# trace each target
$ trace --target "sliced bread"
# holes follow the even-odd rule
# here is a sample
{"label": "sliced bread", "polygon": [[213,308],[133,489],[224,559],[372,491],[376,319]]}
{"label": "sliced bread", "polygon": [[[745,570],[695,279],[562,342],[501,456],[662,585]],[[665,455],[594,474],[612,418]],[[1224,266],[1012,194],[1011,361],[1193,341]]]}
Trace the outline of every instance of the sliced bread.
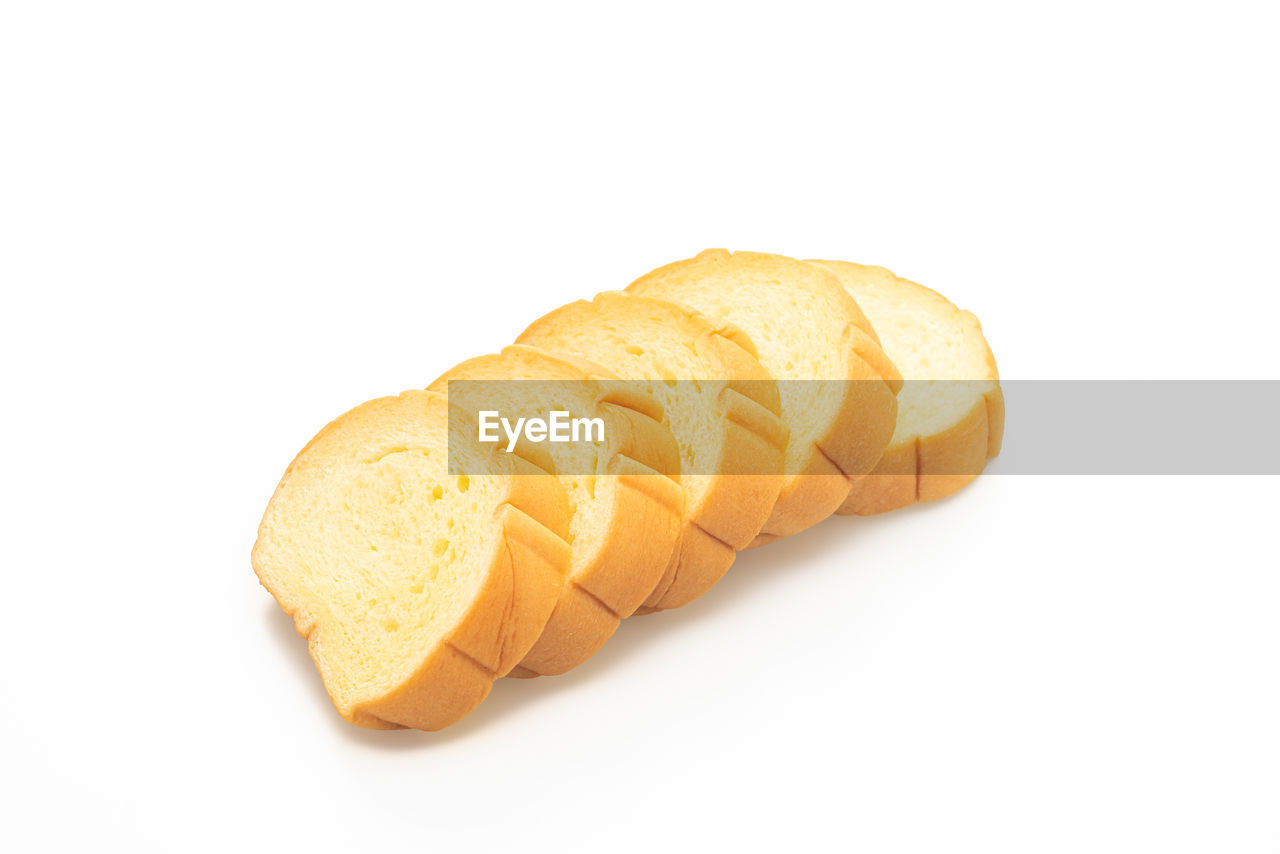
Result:
{"label": "sliced bread", "polygon": [[345,719],[362,727],[437,730],[463,717],[487,695],[494,679],[507,673],[532,648],[556,605],[570,560],[568,502],[560,482],[521,459],[476,448],[459,449],[473,475],[448,474],[449,428],[467,430],[464,412],[451,418],[445,397],[421,390],[364,403],[326,426],[290,464],[267,508],[252,555],[254,570],[305,638],[334,705]]}
{"label": "sliced bread", "polygon": [[[633,387],[613,382],[608,370],[589,362],[519,344],[497,353],[470,359],[452,368],[430,385],[431,390],[449,393],[452,402],[474,412],[485,410],[536,413],[542,418],[555,409],[569,412],[572,418],[602,418],[605,441],[538,445],[565,487],[571,511],[568,539],[573,552],[562,593],[541,636],[511,676],[559,675],[587,659],[612,635],[621,620],[639,608],[662,578],[676,544],[682,516],[683,495],[679,482],[679,452],[669,429],[663,425],[661,404]],[[537,463],[525,442],[514,451]],[[499,381],[468,385],[450,381]]]}
{"label": "sliced bread", "polygon": [[779,383],[782,419],[790,431],[784,457],[784,483],[770,517],[751,545],[759,545],[803,530],[827,517],[846,500],[853,480],[871,471],[891,438],[896,418],[896,391],[901,381],[855,301],[831,273],[817,266],[778,255],[708,249],[694,258],[660,267],[629,285],[627,292],[677,302],[741,328],[755,344],[761,364]]}
{"label": "sliced bread", "polygon": [[569,303],[534,322],[516,341],[593,361],[622,379],[639,384],[663,405],[664,423],[669,426],[681,453],[684,514],[679,542],[663,576],[643,604],[642,611],[681,607],[709,590],[730,566],[738,549],[746,548],[767,521],[782,486],[782,457],[788,431],[780,418],[778,387],[755,356],[753,345],[742,332],[669,301],[608,291],[591,300]]}
{"label": "sliced bread", "polygon": [[934,290],[899,277],[885,268],[838,261],[814,261],[837,276],[874,326],[886,351],[906,381],[898,397],[898,420],[891,442],[871,476],[856,482],[838,513],[869,515],[947,496],[973,481],[1000,448],[1004,423],[1004,400],[994,357],[975,315],[960,309]]}

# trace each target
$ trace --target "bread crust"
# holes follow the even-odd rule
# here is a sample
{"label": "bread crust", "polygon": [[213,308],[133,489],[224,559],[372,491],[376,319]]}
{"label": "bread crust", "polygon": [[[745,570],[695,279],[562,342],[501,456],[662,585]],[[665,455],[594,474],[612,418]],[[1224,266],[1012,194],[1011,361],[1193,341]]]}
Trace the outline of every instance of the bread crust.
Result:
{"label": "bread crust", "polygon": [[668,378],[655,376],[650,362],[627,373],[620,352],[636,347],[648,352],[657,347],[651,329],[660,323],[663,336],[674,336],[687,351],[679,355],[698,364],[675,379],[724,382],[715,402],[720,412],[716,437],[718,475],[699,472],[696,492],[687,490],[679,541],[662,576],[640,608],[643,613],[683,606],[707,592],[730,568],[737,550],[746,547],[766,522],[782,485],[782,450],[786,441],[786,427],[778,417],[779,403],[775,383],[760,364],[745,334],[682,306],[662,300],[607,291],[590,300],[565,305],[532,323],[516,341],[594,361],[628,380],[654,381]]}
{"label": "bread crust", "polygon": [[[812,440],[795,471],[787,472],[777,501],[764,527],[748,546],[756,546],[799,532],[829,516],[846,499],[853,481],[872,470],[889,441],[896,422],[896,393],[902,382],[880,345],[870,324],[852,298],[829,271],[784,256],[708,249],[695,257],[663,266],[634,281],[626,291],[704,308],[694,291],[708,282],[716,283],[722,300],[751,300],[751,288],[766,284],[773,287],[792,287],[802,298],[799,305],[818,295],[841,312],[839,332],[816,345],[828,347],[840,366],[833,377],[778,376],[780,380],[826,379],[845,382],[844,395],[835,413]],[[767,369],[771,366],[766,358],[761,358]],[[796,423],[788,425],[796,435]]]}
{"label": "bread crust", "polygon": [[[617,379],[597,364],[515,344],[496,356],[467,360],[431,383],[430,389],[445,390],[449,379],[492,378],[495,369],[510,379],[573,379],[598,381],[597,407],[610,423],[606,430],[612,452],[597,483],[591,510],[599,515],[603,536],[589,553],[580,541],[572,546],[575,550],[561,592],[538,638],[509,673],[514,676],[556,675],[575,667],[595,653],[617,628],[623,618],[635,612],[661,578],[677,540],[684,498],[678,482],[679,454],[669,429],[660,423],[661,407],[653,400],[611,380]],[[525,448],[517,446],[516,454],[525,453]]]}
{"label": "bread crust", "polygon": [[327,630],[292,583],[292,557],[276,547],[276,525],[289,524],[288,504],[307,498],[296,494],[290,480],[304,466],[317,466],[321,472],[340,465],[389,423],[399,418],[401,431],[445,429],[444,398],[431,392],[411,391],[398,397],[375,400],[349,411],[324,428],[295,458],[280,481],[260,525],[251,561],[261,582],[294,621],[324,679],[331,698],[342,717],[357,726],[376,729],[413,728],[436,731],[466,716],[488,693],[495,678],[508,672],[531,649],[557,602],[571,553],[564,539],[569,523],[567,498],[558,482],[522,459],[494,460],[498,471],[508,471],[506,496],[491,518],[475,520],[477,524],[498,524],[497,547],[477,574],[482,579],[461,615],[423,651],[421,661],[412,672],[376,696],[346,702],[331,682],[326,652]]}
{"label": "bread crust", "polygon": [[[994,384],[976,396],[971,406],[944,428],[928,435],[895,436],[871,474],[855,483],[837,511],[839,515],[873,515],[949,496],[975,480],[990,459],[999,454],[1004,428],[1004,399],[994,356],[982,333],[980,321],[971,313],[957,308],[936,291],[897,276],[887,269],[836,261],[811,261],[843,279],[845,275],[874,275],[881,281],[909,292],[917,290],[943,302],[954,311],[952,323],[972,330],[981,343],[988,376],[971,378],[975,380],[992,380]],[[908,380],[929,378],[907,376]]]}

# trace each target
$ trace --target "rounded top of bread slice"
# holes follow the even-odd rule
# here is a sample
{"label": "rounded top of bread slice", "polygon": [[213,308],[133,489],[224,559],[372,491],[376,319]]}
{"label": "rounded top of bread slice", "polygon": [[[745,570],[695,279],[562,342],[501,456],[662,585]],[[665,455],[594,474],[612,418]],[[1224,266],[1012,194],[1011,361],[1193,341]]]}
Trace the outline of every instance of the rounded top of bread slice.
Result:
{"label": "rounded top of bread slice", "polygon": [[[537,625],[514,625],[517,615],[477,611],[477,603],[497,572],[522,571],[509,565],[508,515],[518,515],[530,548],[547,552],[564,568],[568,561],[566,499],[555,479],[465,440],[473,426],[470,416],[431,391],[412,391],[364,403],[330,423],[303,449],[287,469],[262,520],[252,560],[259,577],[310,640],[312,653],[334,703],[349,720],[411,683],[435,648],[451,644],[492,678],[512,668],[536,638],[560,587],[556,575],[523,579],[541,587],[542,613],[523,615]],[[454,466],[469,474],[450,475],[450,443],[454,443]],[[448,716],[429,725],[448,724]]]}
{"label": "rounded top of bread slice", "polygon": [[578,342],[611,355],[613,364],[624,367],[610,372],[623,377],[644,376],[656,379],[731,382],[739,380],[761,380],[762,406],[773,403],[768,387],[773,377],[758,363],[756,347],[747,333],[720,318],[712,318],[680,303],[621,291],[604,291],[589,301],[581,300],[564,305],[533,322],[517,339],[519,343],[545,347],[542,342],[563,343]]}
{"label": "rounded top of bread slice", "polygon": [[976,316],[958,307],[934,290],[898,276],[886,268],[841,261],[813,261],[834,274],[855,299],[877,331],[885,350],[907,382],[898,396],[898,422],[891,444],[896,445],[939,433],[966,417],[980,398],[998,389],[999,377],[995,359]]}
{"label": "rounded top of bread slice", "polygon": [[[791,430],[783,467],[790,481],[817,469],[856,477],[873,469],[893,428],[896,412],[894,395],[897,376],[858,305],[831,273],[817,266],[783,256],[709,249],[693,258],[660,267],[632,283],[626,292],[679,302],[743,329],[754,344],[761,363],[779,383],[782,419]],[[791,490],[785,486],[774,516],[787,515],[787,534],[820,520],[840,502],[831,495],[823,496],[821,506],[784,508]],[[826,468],[814,467],[817,456],[826,457]]]}
{"label": "rounded top of bread slice", "polygon": [[[776,382],[757,359],[749,337],[723,321],[717,323],[686,306],[659,299],[613,291],[599,294],[592,301],[579,301],[562,306],[534,322],[518,337],[518,342],[607,364],[611,373],[632,383],[644,382],[644,389],[663,405],[664,413],[682,448],[682,471],[701,475],[718,473],[716,455],[720,450],[715,441],[724,413],[723,394],[726,388],[761,407],[765,416],[781,411]],[[781,446],[785,441],[785,428],[779,421],[774,436]]]}
{"label": "rounded top of bread slice", "polygon": [[[632,385],[639,386],[660,401],[682,456],[682,484],[686,490],[685,515],[740,549],[755,536],[771,509],[781,482],[781,454],[786,445],[787,429],[779,417],[780,401],[776,382],[760,363],[750,337],[724,320],[713,320],[687,306],[651,297],[612,291],[560,307],[532,323],[517,340],[523,343],[596,361]],[[716,479],[723,474],[771,478],[774,483],[741,483],[732,491]],[[742,448],[754,441],[737,435],[736,429],[755,434],[755,451],[746,454]],[[733,512],[714,506],[728,499],[734,502]]]}

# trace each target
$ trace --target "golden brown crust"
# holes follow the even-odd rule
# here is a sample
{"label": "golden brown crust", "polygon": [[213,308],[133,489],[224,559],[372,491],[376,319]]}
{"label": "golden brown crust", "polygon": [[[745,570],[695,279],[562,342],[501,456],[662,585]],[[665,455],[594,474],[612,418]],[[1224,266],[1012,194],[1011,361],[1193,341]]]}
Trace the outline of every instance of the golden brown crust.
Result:
{"label": "golden brown crust", "polygon": [[680,607],[702,596],[727,572],[735,558],[736,550],[695,522],[686,522],[681,530],[678,544],[671,561],[673,569],[667,577],[670,582],[656,591],[643,605],[646,613]]}
{"label": "golden brown crust", "polygon": [[[972,313],[958,309],[936,291],[897,276],[889,270],[837,261],[811,261],[841,277],[849,271],[871,271],[878,281],[912,292],[924,293],[949,307],[956,325],[971,328],[984,349],[985,376],[970,378],[976,380],[994,380],[995,384],[975,399],[971,408],[945,428],[929,435],[894,438],[870,475],[855,482],[837,512],[841,515],[872,515],[951,495],[976,479],[989,459],[998,455],[1002,440],[1004,421],[1004,403],[994,356],[981,333],[981,325]],[[907,377],[907,381],[929,379],[925,377]]]}
{"label": "golden brown crust", "polygon": [[389,729],[412,728],[428,731],[439,730],[467,715],[489,694],[495,675],[446,642],[431,651],[416,672],[395,689],[350,711],[345,717],[353,724],[367,729]]}
{"label": "golden brown crust", "polygon": [[[502,676],[519,663],[539,638],[561,593],[569,554],[566,542],[545,536],[546,528],[520,509],[514,501],[501,510],[505,549],[497,556],[503,563],[490,574],[487,585],[475,599],[468,616],[448,638],[449,643],[496,676]],[[535,478],[515,477],[516,488],[524,490]],[[502,615],[497,619],[479,617],[485,613]]]}
{"label": "golden brown crust", "polygon": [[671,492],[672,481],[661,476],[633,471],[640,464],[626,458],[619,458],[607,490],[612,494],[609,530],[594,559],[572,574],[540,638],[520,663],[523,670],[536,675],[555,675],[573,668],[594,654],[615,632],[621,619],[636,612],[668,563],[680,531],[681,495]]}
{"label": "golden brown crust", "polygon": [[[695,257],[663,266],[633,282],[626,291],[690,305],[714,316],[716,312],[700,298],[698,290],[711,284],[722,302],[752,300],[765,292],[760,287],[787,287],[804,297],[795,303],[796,310],[814,313],[807,303],[824,300],[839,316],[822,320],[844,324],[814,345],[826,347],[837,368],[829,377],[799,376],[773,368],[778,380],[825,380],[846,381],[844,396],[834,415],[816,436],[795,471],[788,472],[770,517],[750,545],[759,545],[804,529],[831,515],[847,496],[852,481],[872,470],[891,437],[896,419],[896,392],[902,380],[881,349],[869,322],[836,278],[825,269],[783,256],[709,249]],[[769,354],[760,355],[766,369],[771,368]],[[790,423],[793,435],[798,434],[798,423]],[[804,416],[783,412],[784,419]],[[753,330],[737,320],[754,339]],[[793,361],[802,361],[804,354],[796,353]]]}
{"label": "golden brown crust", "polygon": [[975,402],[971,410],[945,430],[891,448],[873,473],[857,483],[838,512],[842,515],[873,515],[908,506],[914,503],[931,501],[953,494],[976,479],[985,466],[994,436],[988,413],[988,400],[984,397]]}
{"label": "golden brown crust", "polygon": [[621,619],[634,613],[661,578],[677,540],[684,498],[679,485],[679,452],[669,430],[656,419],[661,417],[661,405],[625,385],[611,382],[614,376],[600,365],[522,345],[515,345],[494,356],[474,359],[455,367],[432,383],[432,388],[447,388],[448,379],[491,378],[498,374],[510,379],[598,379],[595,405],[608,424],[606,431],[612,456],[605,462],[605,477],[598,477],[590,508],[604,534],[587,553],[581,540],[575,543],[569,574],[541,634],[519,662],[518,676],[563,674],[593,655],[616,630]]}
{"label": "golden brown crust", "polygon": [[[1002,389],[998,386],[984,395],[987,409],[988,436],[987,455],[988,460],[994,458],[1001,452],[1005,420],[1005,403]],[[992,363],[994,369],[994,357]]]}
{"label": "golden brown crust", "polygon": [[678,607],[709,591],[731,565],[735,550],[746,546],[766,522],[782,484],[782,450],[786,441],[786,427],[778,417],[779,405],[776,384],[754,356],[754,347],[740,330],[708,318],[684,306],[644,296],[605,292],[591,300],[568,304],[533,322],[517,341],[593,360],[628,380],[670,379],[669,370],[686,380],[717,380],[723,384],[715,403],[721,414],[710,442],[720,459],[700,461],[707,471],[683,478],[687,488],[679,546],[674,551],[662,577],[643,604],[643,612]]}
{"label": "golden brown crust", "polygon": [[[616,612],[578,583],[570,581],[561,593],[543,636],[521,663],[508,674],[520,678],[560,674],[568,671],[598,651],[618,627],[620,619]],[[572,644],[564,640],[569,637],[576,639]]]}

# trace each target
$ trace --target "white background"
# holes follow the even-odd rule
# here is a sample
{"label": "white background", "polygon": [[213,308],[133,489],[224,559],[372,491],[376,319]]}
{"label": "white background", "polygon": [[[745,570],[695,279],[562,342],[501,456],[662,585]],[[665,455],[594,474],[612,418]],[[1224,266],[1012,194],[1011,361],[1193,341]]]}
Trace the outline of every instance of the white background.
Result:
{"label": "white background", "polygon": [[564,678],[502,682],[478,712],[442,734],[361,732],[337,718],[291,625],[256,582],[247,559],[259,516],[286,462],[325,421],[364,399],[423,385],[460,358],[502,347],[538,314],[712,245],[879,263],[939,289],[981,316],[1006,378],[1280,378],[1275,346],[1280,278],[1280,25],[1271,3],[879,3],[872,5],[518,4],[11,2],[0,13],[0,344],[4,375],[3,594],[0,598],[0,848],[494,851],[848,849],[866,852],[1280,852],[1280,591],[1275,478],[988,477],[952,500],[871,520],[841,519],[744,557],[716,590],[687,609],[628,622],[599,656]]}

